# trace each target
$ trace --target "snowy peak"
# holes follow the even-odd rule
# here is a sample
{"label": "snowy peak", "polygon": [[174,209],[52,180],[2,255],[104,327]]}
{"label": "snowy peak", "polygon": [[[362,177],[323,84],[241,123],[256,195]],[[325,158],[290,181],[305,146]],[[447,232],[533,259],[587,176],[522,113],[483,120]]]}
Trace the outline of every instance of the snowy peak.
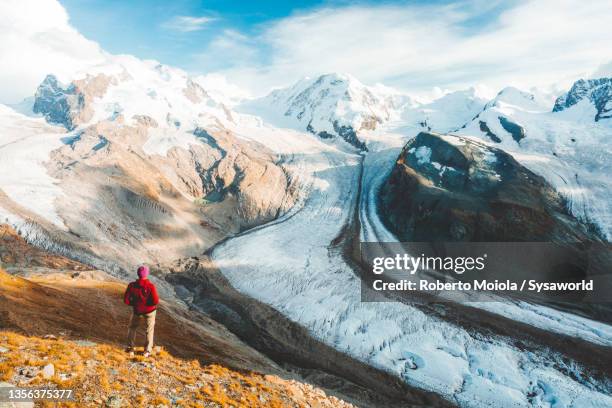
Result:
{"label": "snowy peak", "polygon": [[63,84],[53,75],[48,75],[38,88],[35,97],[33,112],[44,116],[49,123],[58,124],[70,130],[82,125],[90,125],[104,120],[115,121],[125,120],[129,125],[145,117],[151,122],[163,127],[179,128],[183,125],[192,129],[213,122],[219,118],[227,119],[231,114],[223,105],[213,100],[201,85],[182,71],[162,65],[152,61],[143,61],[121,56],[116,57],[110,62],[89,69],[75,76],[69,84]]}
{"label": "snowy peak", "polygon": [[437,103],[447,105],[454,108],[459,108],[463,105],[467,105],[471,106],[479,104],[482,101],[486,101],[485,97],[484,97],[478,92],[476,88],[472,87],[467,89],[456,91],[448,93],[437,99],[433,103]]}
{"label": "snowy peak", "polygon": [[[181,258],[195,247],[204,248],[225,234],[269,221],[292,206],[295,188],[289,188],[290,180],[267,148],[255,141],[245,142],[236,136],[235,130],[248,132],[232,121],[233,113],[211,99],[203,87],[184,73],[149,61],[118,59],[112,63],[95,67],[62,82],[54,75],[47,76],[37,89],[31,110],[42,115],[37,118],[0,106],[0,189],[11,201],[0,198],[0,218],[24,230],[44,246],[48,245],[47,231],[62,233],[57,244],[87,258],[89,264],[102,265],[104,256],[114,260],[110,268],[127,268],[136,262]],[[154,244],[143,246],[132,239],[137,236]],[[103,243],[82,249],[81,242]],[[103,227],[115,222],[119,227],[111,229]],[[64,234],[73,230],[76,235]]]}
{"label": "snowy peak", "polygon": [[497,107],[503,108],[504,106],[515,109],[529,111],[536,111],[546,109],[540,105],[532,93],[526,92],[514,87],[506,87],[499,92],[493,99],[486,104],[485,109]]}
{"label": "snowy peak", "polygon": [[526,136],[526,131],[523,121],[524,115],[539,114],[549,111],[543,103],[537,99],[534,94],[524,91],[514,87],[505,87],[495,97],[485,104],[483,108],[470,122],[461,127],[461,133],[466,134],[480,135],[487,140],[496,143],[520,143]]}
{"label": "snowy peak", "polygon": [[323,138],[340,137],[352,145],[365,150],[365,145],[358,135],[360,131],[374,130],[381,124],[397,116],[399,108],[408,101],[408,98],[389,88],[383,87],[369,87],[364,85],[355,78],[349,75],[332,73],[334,74],[325,74],[313,79],[306,78],[287,88],[274,91],[266,97],[248,103],[246,108],[255,108],[257,112],[266,111],[273,117],[273,121],[282,122],[286,125],[318,135]]}
{"label": "snowy peak", "polygon": [[580,101],[587,100],[593,104],[597,111],[594,118],[596,122],[602,119],[608,119],[612,117],[612,78],[600,78],[598,79],[591,79],[587,80],[581,79],[575,82],[569,92],[559,97],[555,102],[553,112],[559,112],[578,104]]}
{"label": "snowy peak", "polygon": [[417,124],[427,131],[432,130],[445,133],[456,130],[474,118],[483,108],[488,100],[483,97],[475,88],[466,89],[448,93],[433,101],[413,108],[404,110],[402,117],[410,123]]}

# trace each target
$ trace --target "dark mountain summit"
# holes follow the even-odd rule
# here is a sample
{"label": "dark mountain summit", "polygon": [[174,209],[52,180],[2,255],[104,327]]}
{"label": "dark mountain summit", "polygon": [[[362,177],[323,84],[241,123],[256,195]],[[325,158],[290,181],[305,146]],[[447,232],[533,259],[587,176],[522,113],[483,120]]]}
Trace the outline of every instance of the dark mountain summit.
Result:
{"label": "dark mountain summit", "polygon": [[381,207],[383,218],[391,230],[403,241],[533,241],[578,242],[598,239],[585,225],[568,213],[563,198],[545,180],[520,164],[509,153],[471,139],[456,136],[422,132],[404,147],[389,178],[382,188]]}

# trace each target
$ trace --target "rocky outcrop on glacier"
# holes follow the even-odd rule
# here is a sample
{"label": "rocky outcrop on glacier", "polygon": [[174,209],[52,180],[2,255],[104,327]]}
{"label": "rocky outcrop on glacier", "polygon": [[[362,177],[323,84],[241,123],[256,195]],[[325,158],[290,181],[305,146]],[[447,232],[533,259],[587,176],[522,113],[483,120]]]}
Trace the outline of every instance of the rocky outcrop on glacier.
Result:
{"label": "rocky outcrop on glacier", "polygon": [[78,94],[73,86],[65,87],[58,82],[56,77],[52,75],[48,75],[38,88],[36,92],[33,108],[34,113],[39,113],[44,115],[48,122],[62,125],[70,130],[74,127],[72,114],[81,110],[84,104],[82,96]]}
{"label": "rocky outcrop on glacier", "polygon": [[503,116],[499,116],[498,119],[500,124],[504,130],[508,132],[517,143],[521,141],[525,136],[525,131],[522,126]]}
{"label": "rocky outcrop on glacier", "polygon": [[[525,167],[546,179],[564,198],[572,214],[586,223],[594,223],[609,240],[612,235],[612,221],[609,196],[610,186],[610,166],[609,153],[601,147],[607,145],[610,132],[610,120],[593,120],[597,111],[584,92],[581,101],[577,102],[580,87],[576,86],[574,92],[570,91],[557,101],[556,112],[551,112],[551,103],[542,94],[525,92],[511,87],[503,89],[475,118],[455,133],[464,136],[475,136],[493,144],[511,154]],[[561,109],[566,103],[571,106]]]}
{"label": "rocky outcrop on glacier", "polygon": [[570,215],[562,198],[543,178],[530,171],[505,152],[470,138],[422,132],[404,147],[389,178],[382,188],[381,213],[389,228],[403,241],[533,241],[578,242],[600,239],[587,226]]}
{"label": "rocky outcrop on glacier", "polygon": [[559,112],[569,108],[577,104],[583,100],[588,100],[596,109],[594,120],[598,121],[602,119],[608,119],[612,118],[612,78],[601,78],[597,79],[590,79],[586,80],[582,79],[576,81],[568,92],[562,95],[556,100],[553,108],[553,112]]}

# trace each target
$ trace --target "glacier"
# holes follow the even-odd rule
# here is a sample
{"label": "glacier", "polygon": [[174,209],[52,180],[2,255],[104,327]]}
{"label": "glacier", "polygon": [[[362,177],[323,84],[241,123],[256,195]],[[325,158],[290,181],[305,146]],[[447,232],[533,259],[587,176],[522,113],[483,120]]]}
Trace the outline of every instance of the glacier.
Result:
{"label": "glacier", "polygon": [[[290,131],[281,139],[255,131],[248,134],[260,134],[255,138],[286,157],[286,161],[309,186],[299,208],[274,222],[225,241],[214,249],[212,258],[219,269],[239,291],[272,306],[294,321],[308,328],[314,337],[354,357],[398,376],[411,385],[436,392],[461,405],[479,407],[544,405],[556,400],[556,406],[602,407],[612,404],[607,384],[573,379],[562,355],[553,352],[537,353],[520,349],[501,337],[482,335],[428,314],[411,305],[396,303],[362,303],[360,293],[360,279],[332,243],[350,221],[357,201],[361,201],[360,215],[366,219],[362,234],[367,239],[390,239],[390,235],[379,222],[373,208],[375,192],[389,162],[406,139],[405,133],[374,133],[366,157],[339,144],[326,143],[309,134]],[[529,307],[515,305],[515,312],[507,311],[510,316],[555,330],[552,323],[558,324],[563,314],[548,311],[549,315],[537,311],[530,314]],[[597,334],[590,322],[576,317],[573,334],[610,345],[612,330],[602,323]],[[360,167],[364,165],[363,194],[358,196]],[[494,302],[482,306],[498,313]],[[307,155],[302,152],[304,144],[309,145]]]}

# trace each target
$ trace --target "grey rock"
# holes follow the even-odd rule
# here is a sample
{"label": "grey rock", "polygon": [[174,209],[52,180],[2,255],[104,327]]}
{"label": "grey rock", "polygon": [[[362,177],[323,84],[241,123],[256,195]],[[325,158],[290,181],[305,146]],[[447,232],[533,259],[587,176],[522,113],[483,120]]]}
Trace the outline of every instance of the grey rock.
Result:
{"label": "grey rock", "polygon": [[50,363],[44,366],[41,372],[43,378],[48,379],[52,378],[55,374],[55,369],[54,365]]}
{"label": "grey rock", "polygon": [[43,81],[36,91],[33,112],[43,114],[49,123],[59,124],[71,130],[75,127],[75,123],[73,123],[74,113],[80,111],[84,105],[84,96],[77,92],[75,85],[63,86],[54,75],[48,75]]}
{"label": "grey rock", "polygon": [[93,347],[97,345],[97,343],[91,341],[85,340],[76,340],[74,341],[73,341],[76,345],[84,347]]}
{"label": "grey rock", "polygon": [[500,123],[504,130],[511,134],[512,137],[517,143],[525,137],[525,132],[524,128],[516,123],[505,117],[499,116],[498,118]]}
{"label": "grey rock", "polygon": [[497,143],[501,143],[502,140],[495,134],[493,133],[489,127],[486,122],[481,120],[480,122],[479,120],[479,126],[480,130],[486,134],[486,136],[490,138],[493,142]]}
{"label": "grey rock", "polygon": [[110,395],[105,402],[105,406],[109,408],[120,408],[124,406],[124,402],[122,398],[120,396],[114,395]]}
{"label": "grey rock", "polygon": [[61,373],[60,372],[59,377],[61,381],[66,381],[72,378],[73,378],[74,374],[70,373]]}
{"label": "grey rock", "polygon": [[24,367],[18,367],[17,372],[20,377],[29,378],[33,378],[37,375],[40,370],[35,367],[28,366]]}

